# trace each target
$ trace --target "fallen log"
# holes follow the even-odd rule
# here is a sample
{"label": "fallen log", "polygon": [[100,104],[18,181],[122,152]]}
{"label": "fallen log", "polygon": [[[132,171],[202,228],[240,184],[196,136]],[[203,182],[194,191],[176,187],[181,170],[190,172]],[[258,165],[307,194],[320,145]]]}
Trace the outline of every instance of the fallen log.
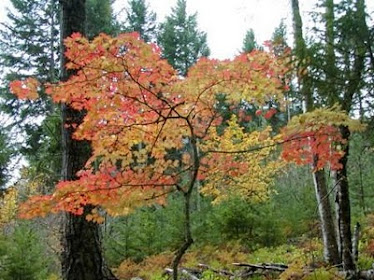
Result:
{"label": "fallen log", "polygon": [[359,279],[366,280],[374,280],[374,269],[370,269],[372,270],[359,271]]}
{"label": "fallen log", "polygon": [[251,269],[252,270],[269,270],[274,271],[281,272],[285,271],[288,267],[288,265],[276,263],[272,264],[268,263],[257,264],[241,263],[233,263],[233,265],[241,267],[246,267]]}
{"label": "fallen log", "polygon": [[[196,276],[194,275],[192,271],[188,271],[191,269],[181,268],[177,271],[192,280],[201,280]],[[173,269],[169,268],[166,268],[165,270],[165,274],[169,274],[172,275],[173,273]]]}
{"label": "fallen log", "polygon": [[[179,271],[186,278],[192,280],[200,280],[201,275],[204,270],[209,270],[216,274],[221,276],[225,276],[231,279],[234,277],[237,278],[245,278],[249,277],[253,275],[267,275],[271,273],[281,273],[288,269],[288,265],[280,263],[263,263],[259,264],[241,263],[233,263],[233,266],[242,267],[246,269],[241,271],[232,272],[222,269],[223,270],[213,268],[208,265],[201,263],[197,265],[199,269],[184,268],[180,268]],[[348,274],[346,272],[342,271],[337,272],[337,277],[344,279],[349,278],[349,275],[355,274],[358,279],[363,280],[374,280],[374,268],[369,270],[363,270],[356,273],[353,272]],[[165,268],[165,274],[171,275],[173,270],[170,268]],[[310,272],[314,270],[313,268],[309,268]]]}
{"label": "fallen log", "polygon": [[220,270],[214,269],[209,266],[205,264],[200,264],[202,263],[198,264],[198,267],[203,269],[204,270],[209,270],[219,275],[226,276],[235,276],[235,274],[229,271],[225,270]]}

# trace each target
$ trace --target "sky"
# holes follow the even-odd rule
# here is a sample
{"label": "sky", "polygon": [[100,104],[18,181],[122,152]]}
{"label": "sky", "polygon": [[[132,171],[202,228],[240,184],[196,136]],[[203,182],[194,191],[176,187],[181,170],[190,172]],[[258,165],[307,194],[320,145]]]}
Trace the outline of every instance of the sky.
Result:
{"label": "sky", "polygon": [[[290,0],[187,0],[187,9],[190,14],[197,12],[199,29],[206,32],[208,36],[208,44],[211,50],[211,56],[218,59],[230,58],[237,54],[241,48],[246,31],[250,28],[254,28],[257,41],[261,43],[266,40],[270,39],[271,35],[274,30],[280,23],[282,18],[286,18],[290,16]],[[176,4],[177,0],[148,0],[151,9],[157,13],[158,20],[162,21],[166,15],[170,14],[171,10]],[[118,6],[124,5],[127,1],[116,0]]]}
{"label": "sky", "polygon": [[[266,40],[270,39],[274,30],[284,18],[290,34],[291,30],[291,7],[290,0],[187,0],[187,8],[190,14],[197,12],[199,29],[208,33],[208,43],[211,50],[211,57],[222,59],[227,58],[231,58],[238,53],[241,48],[246,31],[251,28],[254,29],[257,42],[262,43]],[[171,13],[171,8],[176,5],[177,0],[147,0],[152,10],[156,12],[159,21],[163,21],[164,17]],[[300,7],[302,14],[304,20],[307,16],[312,9],[317,0],[300,0]],[[4,21],[6,16],[6,6],[9,5],[9,0],[0,0],[0,22]],[[128,0],[115,0],[115,10],[119,11],[126,6]],[[369,12],[374,10],[374,0],[366,0]],[[120,20],[125,20],[125,14],[124,12],[118,16]]]}
{"label": "sky", "polygon": [[[279,24],[282,18],[286,18],[286,22],[290,23],[291,19],[290,8],[290,0],[187,0],[187,8],[190,14],[197,12],[199,29],[208,33],[208,43],[211,50],[211,56],[218,59],[230,58],[237,54],[241,48],[246,31],[250,28],[254,29],[257,41],[259,43],[271,38],[271,34]],[[176,4],[177,0],[148,0],[151,9],[156,12],[159,21],[162,21],[166,15],[170,14],[171,10]],[[0,0],[0,22],[4,21],[6,17],[6,8],[9,4],[9,0]],[[117,12],[126,5],[127,0],[117,0],[115,4]],[[302,0],[299,2],[311,3],[315,1],[306,0]],[[119,15],[123,21],[125,13]],[[310,9],[310,4],[304,10]],[[301,8],[304,8],[302,4]]]}

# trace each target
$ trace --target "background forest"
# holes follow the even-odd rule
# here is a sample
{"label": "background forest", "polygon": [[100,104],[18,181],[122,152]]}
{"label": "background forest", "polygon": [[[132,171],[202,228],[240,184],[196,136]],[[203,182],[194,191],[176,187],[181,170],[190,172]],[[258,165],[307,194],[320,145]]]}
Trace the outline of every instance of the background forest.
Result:
{"label": "background forest", "polygon": [[[111,0],[75,1],[83,4],[84,11],[78,10],[83,19],[79,24],[69,21],[70,1],[42,0],[11,0],[12,7],[0,29],[1,104],[0,135],[0,279],[130,279],[137,276],[143,279],[168,279],[172,273],[164,270],[180,264],[180,274],[187,279],[345,279],[374,279],[370,274],[374,261],[374,138],[373,132],[374,58],[374,33],[373,20],[364,0],[318,0],[311,15],[314,21],[306,37],[298,0],[290,0],[293,28],[289,31],[282,20],[265,46],[256,40],[253,29],[248,28],[239,55],[245,53],[257,54],[265,51],[286,64],[287,72],[282,76],[284,104],[269,99],[263,104],[249,104],[244,98],[233,106],[226,94],[216,94],[214,106],[223,121],[217,128],[218,135],[224,135],[234,121],[245,135],[271,127],[274,134],[306,124],[317,126],[325,122],[336,127],[344,140],[335,145],[342,154],[335,167],[331,160],[320,166],[321,154],[315,153],[312,162],[291,159],[275,171],[269,171],[266,198],[256,199],[247,186],[253,182],[248,179],[240,191],[234,188],[222,198],[219,191],[202,191],[206,185],[204,178],[196,179],[186,193],[178,187],[160,203],[145,203],[123,215],[109,215],[101,208],[98,224],[86,220],[73,214],[48,214],[29,220],[18,218],[18,207],[34,195],[51,195],[60,180],[78,180],[75,174],[89,158],[92,151],[85,141],[71,141],[71,131],[64,125],[69,117],[79,117],[67,106],[59,106],[44,89],[39,91],[39,98],[34,100],[19,100],[10,90],[11,81],[35,77],[43,84],[67,80],[74,72],[61,67],[66,61],[62,54],[66,50],[59,40],[79,31],[91,40],[102,33],[114,36],[126,32],[137,32],[148,45],[155,43],[160,47],[161,56],[174,68],[181,79],[188,80],[198,60],[210,55],[206,33],[198,27],[198,15],[187,13],[188,0],[178,0],[161,24],[145,0],[129,0],[127,10],[115,16]],[[97,249],[84,251],[95,258],[92,268],[76,261],[79,247]],[[67,146],[72,142],[80,142],[72,152],[81,166],[77,169],[66,169],[69,156]],[[169,149],[168,159],[182,162],[182,153],[192,153],[187,141],[186,147]],[[186,233],[186,212],[184,207],[188,194],[190,231]],[[278,158],[283,148],[270,142],[275,147],[271,155]],[[144,148],[144,142],[133,146],[133,153],[140,153]],[[176,263],[181,245],[187,243],[189,237],[191,241]],[[102,157],[91,163],[98,171]],[[92,270],[93,276],[75,271]],[[290,146],[288,151],[297,150],[301,146]],[[358,119],[363,125],[357,128]],[[149,158],[146,165],[153,164]],[[145,162],[133,161],[140,165]]]}

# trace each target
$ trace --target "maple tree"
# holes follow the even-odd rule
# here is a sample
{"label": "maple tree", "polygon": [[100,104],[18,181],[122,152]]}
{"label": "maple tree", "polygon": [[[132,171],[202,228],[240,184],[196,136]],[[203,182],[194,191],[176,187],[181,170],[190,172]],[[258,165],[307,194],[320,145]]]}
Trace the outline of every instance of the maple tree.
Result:
{"label": "maple tree", "polygon": [[347,139],[343,138],[340,132],[340,126],[347,126],[353,132],[363,131],[366,127],[360,121],[351,118],[336,105],[329,108],[321,108],[293,117],[286,127],[284,127],[282,133],[284,142],[283,145],[282,156],[286,161],[293,162],[299,165],[312,165],[314,173],[329,164],[330,170],[338,170],[342,168],[340,160],[344,153],[341,145],[347,144]]}
{"label": "maple tree", "polygon": [[[282,85],[280,79],[285,70],[282,65],[278,65],[276,59],[266,52],[258,52],[240,55],[232,61],[228,60],[224,61],[201,59],[191,70],[186,79],[181,79],[165,60],[160,60],[160,52],[156,45],[146,44],[139,39],[137,33],[131,33],[112,38],[103,34],[96,38],[91,42],[77,34],[66,40],[68,63],[68,69],[80,69],[69,81],[46,85],[47,91],[55,101],[71,104],[74,109],[88,111],[84,121],[75,131],[75,138],[79,140],[88,140],[92,142],[93,153],[84,170],[79,173],[79,180],[68,182],[60,182],[54,195],[37,198],[44,201],[44,207],[33,203],[27,203],[24,207],[23,215],[30,217],[48,211],[65,210],[80,214],[82,206],[86,204],[100,205],[113,215],[124,214],[136,206],[138,200],[142,205],[147,198],[153,198],[175,187],[185,190],[185,186],[181,183],[184,175],[189,173],[194,178],[205,178],[210,171],[208,161],[217,159],[220,150],[240,150],[272,141],[268,128],[262,131],[245,134],[234,119],[229,122],[224,134],[218,135],[216,128],[221,122],[221,116],[215,111],[216,94],[224,92],[232,103],[246,99],[257,105],[264,105],[266,101],[276,98],[282,99]],[[38,85],[34,79],[12,82],[12,91],[20,97],[34,98]],[[246,160],[224,155],[225,165],[221,166],[224,171],[235,169],[235,177],[239,177],[247,172],[235,164],[245,164]],[[182,157],[174,159],[169,155],[172,149],[178,150],[185,149]],[[117,199],[126,195],[127,199]]]}
{"label": "maple tree", "polygon": [[[336,128],[340,125],[359,125],[345,114],[334,109],[322,109],[294,118],[280,136],[276,136],[269,125],[247,133],[239,124],[238,117],[234,115],[224,124],[217,105],[217,95],[225,94],[228,103],[235,104],[245,101],[260,108],[255,114],[269,120],[278,110],[268,107],[266,103],[278,101],[282,108],[283,99],[285,67],[275,55],[264,51],[253,51],[248,54],[242,54],[232,60],[200,59],[190,70],[186,78],[182,78],[166,61],[160,58],[160,50],[156,45],[144,43],[137,33],[122,34],[114,38],[103,34],[90,41],[76,33],[65,40],[68,62],[66,67],[77,72],[66,81],[44,85],[55,102],[63,102],[78,110],[84,110],[86,114],[81,124],[70,124],[75,130],[74,136],[76,140],[89,140],[92,147],[92,153],[83,170],[79,171],[77,180],[59,182],[53,195],[34,196],[20,207],[20,217],[29,218],[64,211],[79,215],[83,214],[85,204],[96,207],[85,218],[102,223],[101,209],[114,216],[127,214],[139,206],[156,203],[165,203],[165,197],[169,192],[179,191],[185,199],[185,242],[177,252],[173,265],[175,279],[178,264],[182,256],[193,241],[189,226],[190,198],[197,181],[203,181],[202,191],[220,201],[233,192],[249,199],[263,200],[270,194],[269,186],[275,175],[286,163],[272,155],[279,143],[284,144],[283,157],[289,161],[305,164],[310,162],[310,155],[318,155],[321,166],[328,162],[334,167],[339,168],[337,161],[342,155],[337,144],[343,141]],[[11,83],[11,90],[21,98],[36,98],[36,92],[41,85],[33,79]]]}
{"label": "maple tree", "polygon": [[[270,100],[283,100],[283,90],[282,77],[287,69],[270,53],[259,51],[241,55],[232,60],[222,61],[204,58],[191,68],[186,78],[181,78],[167,62],[160,58],[160,50],[156,45],[143,43],[137,33],[122,34],[114,38],[102,34],[90,42],[77,33],[65,40],[67,50],[65,54],[68,59],[67,68],[77,72],[66,81],[44,85],[54,101],[68,104],[76,110],[84,110],[86,114],[82,124],[70,124],[75,128],[74,139],[91,141],[92,154],[84,169],[78,173],[79,180],[59,182],[53,195],[37,196],[31,198],[21,206],[20,214],[24,219],[62,210],[81,215],[85,205],[99,206],[112,215],[126,215],[138,206],[157,202],[164,203],[166,194],[176,190],[182,193],[185,198],[186,221],[189,221],[189,200],[196,180],[204,180],[203,192],[222,198],[230,192],[229,186],[234,186],[245,196],[263,200],[269,192],[268,187],[272,177],[282,164],[275,158],[271,160],[269,156],[274,149],[275,140],[269,127],[250,133],[244,133],[234,116],[226,125],[224,133],[219,133],[217,128],[222,125],[222,119],[217,109],[217,94],[226,94],[228,102],[235,104],[245,100],[258,106],[263,106]],[[23,81],[16,81],[11,84],[11,90],[21,98],[35,98],[40,84],[31,78]],[[192,242],[190,230],[186,228],[185,243],[177,254],[175,267],[184,252]],[[103,220],[96,207],[86,218],[98,222]],[[259,150],[264,143],[267,147]]]}

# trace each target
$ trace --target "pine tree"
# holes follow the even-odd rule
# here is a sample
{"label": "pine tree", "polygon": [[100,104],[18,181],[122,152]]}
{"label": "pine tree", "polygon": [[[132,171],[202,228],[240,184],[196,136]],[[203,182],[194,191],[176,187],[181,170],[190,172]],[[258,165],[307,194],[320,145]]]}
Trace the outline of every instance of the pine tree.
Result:
{"label": "pine tree", "polygon": [[174,68],[178,70],[181,75],[185,76],[190,66],[194,64],[199,57],[205,56],[209,56],[210,52],[207,42],[207,37],[206,33],[199,30],[197,24],[197,14],[189,15],[187,13],[186,4],[186,0],[178,0],[176,6],[172,9],[172,13],[168,16],[163,24],[161,24],[161,30],[158,38],[158,42],[162,49],[163,55]]}
{"label": "pine tree", "polygon": [[0,52],[1,66],[4,70],[2,79],[7,78],[18,78],[26,76],[37,75],[43,80],[51,80],[57,76],[56,67],[58,59],[58,13],[58,1],[54,0],[32,0],[28,1],[22,0],[11,0],[11,8],[8,12],[7,16],[8,20],[2,24],[2,28],[0,32]]}
{"label": "pine tree", "polygon": [[125,32],[138,32],[143,40],[147,42],[152,42],[156,40],[157,27],[156,22],[156,14],[152,11],[150,9],[145,0],[130,0],[128,3],[129,7],[126,11],[127,15],[127,19],[125,23]]}

